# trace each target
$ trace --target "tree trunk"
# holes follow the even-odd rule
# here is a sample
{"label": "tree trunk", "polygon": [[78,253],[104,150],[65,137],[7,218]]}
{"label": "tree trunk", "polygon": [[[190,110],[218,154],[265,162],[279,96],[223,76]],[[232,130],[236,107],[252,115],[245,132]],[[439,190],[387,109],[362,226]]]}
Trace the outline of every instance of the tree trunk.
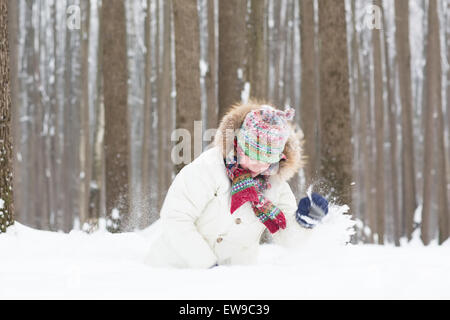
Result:
{"label": "tree trunk", "polygon": [[[151,36],[152,35],[151,28],[152,24],[151,15],[151,1],[147,0],[147,10],[145,20],[145,32],[144,30],[146,50],[144,71],[145,75],[144,109],[143,134],[142,159],[142,196],[144,200],[146,208],[150,208],[151,200],[155,198],[150,192],[152,177],[151,176],[152,154],[151,150],[152,130],[152,85],[151,81],[152,75],[152,59]],[[150,223],[150,217],[144,216],[139,226],[143,227]]]}
{"label": "tree trunk", "polygon": [[[158,199],[159,199],[157,212],[159,212],[162,205],[171,182],[172,170],[170,154],[171,144],[170,138],[171,128],[171,116],[172,118],[170,96],[171,98],[171,78],[170,76],[172,71],[171,64],[171,52],[172,48],[171,43],[171,34],[172,30],[171,25],[171,0],[166,0],[163,4],[164,31],[163,36],[163,54],[160,93],[160,97],[158,107],[158,114],[160,115],[158,118],[159,144],[158,151],[159,149],[158,158],[159,167],[158,174]],[[153,219],[156,219],[160,216],[156,215]]]}
{"label": "tree trunk", "polygon": [[[192,161],[202,151],[194,147],[198,139],[197,144],[201,146],[201,138],[194,136],[194,121],[202,121],[201,109],[200,74],[199,65],[200,55],[199,32],[197,5],[197,0],[174,0],[173,4],[175,35],[176,75],[177,106],[176,117],[176,129],[186,129],[190,134],[190,141],[182,143],[191,149],[189,150],[183,149],[183,162],[176,165],[176,173],[178,173],[187,161]],[[233,54],[228,55],[233,57]]]}
{"label": "tree trunk", "polygon": [[[448,175],[450,171],[450,154],[440,151],[442,152],[438,152],[438,167],[439,187],[438,191],[439,215],[439,243],[442,243],[450,237],[450,213],[448,205],[447,183],[450,178]],[[445,121],[441,106],[438,110],[437,117],[438,124],[437,129],[438,142],[437,146],[439,150],[445,150],[444,136],[445,132]],[[450,130],[450,68],[448,68],[447,73],[447,87],[446,85],[447,103],[446,105],[448,122],[447,130]],[[447,29],[445,35],[446,39],[447,57],[447,61],[450,61],[450,10],[447,10],[447,16],[446,23]],[[441,67],[438,69],[442,70]]]}
{"label": "tree trunk", "polygon": [[58,69],[59,65],[58,44],[61,42],[58,40],[57,21],[57,5],[55,0],[51,6],[52,22],[51,20],[53,46],[52,51],[49,55],[53,63],[51,69],[52,75],[54,79],[53,83],[49,83],[49,94],[50,98],[48,119],[50,131],[54,131],[49,136],[47,140],[47,147],[45,157],[49,175],[47,183],[48,184],[49,206],[49,214],[51,214],[49,229],[53,231],[57,231],[58,221],[57,222],[58,208],[58,189],[60,177],[59,178],[57,170],[60,154],[58,147],[58,137],[59,132],[58,127],[59,121],[59,76]]}
{"label": "tree trunk", "polygon": [[[388,115],[389,120],[390,152],[390,156],[391,176],[390,180],[392,193],[392,208],[394,236],[394,241],[396,246],[400,246],[400,226],[401,217],[399,209],[398,171],[397,148],[397,128],[396,106],[394,102],[394,94],[395,90],[392,86],[392,79],[396,79],[391,74],[391,66],[393,71],[394,69],[389,62],[390,57],[389,50],[389,45],[387,39],[387,19],[382,6],[384,20],[383,21],[384,30],[383,31],[384,51],[386,71]],[[396,59],[394,59],[394,67]]]}
{"label": "tree trunk", "polygon": [[352,132],[349,105],[349,78],[346,33],[345,1],[340,0],[329,2],[319,2],[319,27],[320,49],[320,100],[321,143],[321,174],[327,184],[330,188],[331,200],[337,203],[351,205],[352,159],[352,151],[351,136]]}
{"label": "tree trunk", "polygon": [[102,7],[102,30],[101,39],[103,48],[102,53],[105,114],[105,143],[106,197],[106,206],[107,226],[108,230],[114,232],[126,230],[126,216],[129,210],[129,141],[127,95],[127,82],[128,78],[127,65],[127,54],[125,8],[124,2],[120,0],[109,0],[108,4],[104,3]]}
{"label": "tree trunk", "polygon": [[250,97],[262,100],[267,100],[266,86],[267,87],[266,61],[265,32],[265,24],[266,0],[251,0],[251,5],[250,26],[248,34],[249,38],[249,71],[250,93]]}
{"label": "tree trunk", "polygon": [[301,120],[301,126],[303,130],[305,139],[304,152],[307,157],[305,171],[306,185],[312,184],[317,177],[317,130],[317,115],[316,111],[318,107],[318,103],[316,99],[316,63],[314,19],[314,0],[301,0],[300,3],[301,61],[301,100],[300,104]]}
{"label": "tree trunk", "polygon": [[241,92],[243,88],[245,79],[243,74],[245,63],[246,39],[246,1],[238,0],[229,0],[225,1],[219,1],[219,76],[218,99],[219,105],[219,119],[222,119],[229,107],[234,103],[241,101]]}
{"label": "tree trunk", "polygon": [[[19,2],[16,0],[8,0],[8,10],[7,14],[8,18],[8,33],[10,69],[9,73],[10,77],[11,107],[11,119],[12,123],[11,128],[11,137],[12,141],[17,141],[21,135],[20,132],[19,114],[20,102],[19,94],[20,86],[18,70],[19,72],[19,58],[18,53],[20,32],[19,11]],[[12,153],[13,161],[13,178],[15,190],[19,190],[21,186],[20,172],[23,170],[22,165],[17,156],[20,151],[18,148]],[[21,210],[20,203],[22,203],[20,192],[13,192],[14,196],[14,213],[16,217]]]}
{"label": "tree trunk", "polygon": [[[447,78],[446,93],[447,101],[446,105],[447,119],[447,127],[449,131],[450,129],[450,68],[448,68],[447,71]],[[446,31],[445,41],[447,50],[447,61],[450,61],[450,10],[447,10],[446,21],[447,30]],[[447,151],[448,149],[447,158],[447,165],[446,165],[448,177],[446,178],[450,179],[450,146],[448,146]],[[450,223],[449,225],[449,231],[450,229]],[[449,219],[450,221],[450,217],[449,215]]]}
{"label": "tree trunk", "polygon": [[[359,170],[362,171],[362,177],[363,183],[362,185],[363,193],[362,197],[364,206],[361,209],[360,216],[365,226],[369,225],[370,229],[374,227],[371,222],[374,215],[373,204],[373,200],[371,194],[372,185],[371,181],[372,171],[369,159],[370,155],[369,156],[368,134],[368,101],[371,100],[366,97],[367,90],[364,87],[362,70],[360,62],[360,48],[362,41],[357,41],[361,34],[358,34],[356,27],[356,13],[355,4],[356,0],[352,0],[351,4],[352,8],[352,24],[353,32],[352,45],[354,56],[353,61],[356,75],[355,84],[356,91],[355,98],[355,109],[358,108],[359,124],[358,132],[360,143],[361,166]],[[366,234],[363,234],[363,240],[366,241],[373,242],[373,231],[366,240]]]}
{"label": "tree trunk", "polygon": [[[81,108],[81,120],[80,145],[80,165],[81,173],[80,196],[80,222],[81,228],[89,219],[89,196],[91,177],[90,128],[89,105],[89,48],[90,4],[90,0],[83,0],[81,12],[83,15],[82,22],[81,57],[82,61],[81,80],[82,91]],[[89,230],[91,228],[87,226]]]}
{"label": "tree trunk", "polygon": [[284,30],[282,22],[282,17],[283,5],[286,1],[280,1],[274,0],[273,9],[273,21],[272,34],[273,36],[271,48],[272,54],[272,59],[271,63],[273,67],[273,73],[271,76],[272,86],[273,84],[272,91],[271,100],[275,105],[279,105],[279,98],[280,68],[280,58],[281,50],[283,42],[281,34]]}
{"label": "tree trunk", "polygon": [[4,233],[9,226],[13,224],[14,220],[13,176],[13,148],[11,132],[11,97],[10,86],[9,63],[8,25],[8,0],[0,0],[0,113],[1,119],[0,134],[0,148],[2,160],[0,163],[0,233]]}
{"label": "tree trunk", "polygon": [[34,195],[34,205],[38,213],[36,223],[38,229],[49,230],[49,211],[46,205],[48,196],[45,184],[45,172],[43,154],[45,146],[42,128],[43,128],[44,110],[45,106],[43,103],[44,85],[42,80],[40,64],[41,60],[41,55],[44,55],[42,36],[41,19],[42,1],[35,1],[33,4],[33,11],[36,11],[36,19],[33,20],[35,30],[33,35],[35,44],[32,65],[32,83],[33,89],[31,98],[32,98],[34,108],[31,109],[32,129],[30,139],[34,149],[32,165],[32,170],[28,173],[33,176],[34,181],[32,188]]}
{"label": "tree trunk", "polygon": [[292,55],[289,54],[290,46],[290,39],[292,31],[292,24],[290,27],[289,22],[292,21],[293,11],[293,0],[287,0],[284,6],[284,21],[283,32],[282,49],[282,53],[280,61],[280,69],[282,72],[280,76],[279,91],[279,97],[278,106],[283,107],[288,103],[288,93],[289,85],[292,81],[288,78],[292,75],[292,72],[289,72],[287,68],[290,62]]}
{"label": "tree trunk", "polygon": [[54,74],[55,80],[53,84],[54,100],[52,104],[52,112],[54,112],[55,122],[55,133],[50,142],[50,149],[55,156],[51,157],[52,169],[51,175],[54,177],[50,194],[54,194],[54,219],[52,227],[53,230],[63,230],[64,208],[64,193],[60,190],[65,190],[63,168],[64,161],[63,160],[63,135],[64,121],[63,116],[65,112],[64,96],[65,92],[61,85],[64,81],[64,76],[65,72],[62,51],[59,47],[63,48],[64,38],[59,36],[61,32],[66,38],[67,34],[67,27],[63,25],[62,30],[58,23],[58,16],[59,10],[58,3],[65,8],[65,3],[59,2],[55,0],[53,6],[53,34],[54,48],[53,52],[54,62]]}
{"label": "tree trunk", "polygon": [[437,0],[429,0],[428,15],[428,24],[426,70],[425,104],[424,108],[425,132],[424,143],[425,147],[424,154],[424,163],[423,176],[424,180],[423,189],[423,205],[422,214],[421,237],[422,241],[427,246],[430,242],[432,237],[431,232],[430,222],[432,211],[432,188],[434,180],[433,175],[434,141],[433,135],[436,125],[434,122],[434,114],[437,113],[437,131],[438,160],[439,166],[437,171],[438,175],[438,184],[439,232],[439,243],[444,237],[448,237],[448,232],[447,228],[448,224],[447,215],[448,210],[447,201],[447,187],[445,173],[445,157],[442,126],[441,81],[440,47],[439,30],[439,22],[437,10]]}
{"label": "tree trunk", "polygon": [[47,151],[46,146],[47,134],[44,130],[44,122],[48,112],[48,105],[45,100],[46,91],[45,78],[45,68],[47,68],[48,63],[43,62],[46,56],[46,50],[45,31],[46,27],[44,17],[42,13],[44,6],[43,1],[38,1],[38,6],[37,8],[39,16],[38,21],[38,30],[37,37],[38,47],[37,51],[38,53],[35,57],[35,79],[34,81],[37,106],[35,122],[35,132],[34,136],[36,140],[37,152],[37,160],[33,171],[36,175],[37,183],[34,190],[39,191],[39,201],[37,205],[41,213],[41,227],[45,230],[50,230],[50,219],[49,196],[48,188],[49,178],[47,174],[48,164],[46,164],[45,155]]}
{"label": "tree trunk", "polygon": [[206,128],[209,129],[216,128],[218,124],[218,116],[217,93],[216,87],[217,81],[217,77],[216,38],[216,34],[215,27],[216,23],[215,14],[215,1],[214,0],[210,1],[207,1],[207,5],[208,15],[207,13],[208,25],[208,70],[205,76],[206,91],[207,99],[207,124]]}
{"label": "tree trunk", "polygon": [[[104,139],[105,122],[104,115],[103,86],[102,49],[102,41],[99,40],[97,54],[97,65],[96,88],[96,97],[94,102],[95,114],[95,121],[93,137],[94,140],[92,150],[93,155],[91,177],[92,175],[92,183],[90,184],[89,201],[89,225],[94,231],[98,226],[98,220],[102,211],[102,190],[104,190],[104,147],[103,149]],[[100,38],[103,33],[101,29],[102,25],[101,16],[101,7],[97,7],[97,11],[99,22],[99,34]]]}
{"label": "tree trunk", "polygon": [[[376,144],[376,164],[375,169],[377,173],[376,186],[376,203],[378,244],[384,244],[384,232],[385,227],[384,223],[385,217],[385,196],[384,173],[384,114],[383,91],[383,79],[382,66],[380,33],[380,29],[374,28],[372,31],[373,51],[374,71],[374,101]],[[381,0],[375,0],[374,5],[381,7]]]}
{"label": "tree trunk", "polygon": [[409,240],[411,240],[414,224],[414,212],[416,208],[416,188],[414,162],[414,153],[412,121],[412,112],[411,75],[411,60],[409,36],[409,1],[394,1],[395,5],[396,37],[396,45],[397,49],[400,92],[400,96],[402,111],[402,210],[404,218],[404,232]]}
{"label": "tree trunk", "polygon": [[294,106],[294,91],[291,91],[292,87],[291,85],[294,81],[294,76],[295,72],[294,67],[294,58],[293,49],[294,45],[295,13],[295,5],[293,0],[289,0],[287,7],[285,47],[283,71],[283,88],[282,92],[283,102],[282,106],[288,105],[290,106]]}
{"label": "tree trunk", "polygon": [[[34,32],[32,24],[32,4],[27,1],[23,7],[24,11],[24,37],[23,42],[24,50],[22,59],[23,59],[22,75],[20,78],[20,86],[24,92],[21,98],[21,103],[23,103],[24,113],[29,115],[29,109],[31,108],[29,98],[31,90],[31,84],[25,80],[32,76],[32,72],[31,64],[33,54]],[[20,172],[21,180],[20,190],[24,194],[28,195],[28,201],[21,202],[21,209],[15,219],[19,219],[23,223],[30,226],[35,227],[35,222],[31,220],[36,210],[32,203],[33,199],[31,195],[31,183],[32,177],[23,173],[28,171],[30,167],[30,158],[33,157],[30,139],[27,139],[19,145],[22,159],[21,164],[22,171]],[[30,121],[22,122],[19,121],[21,134],[24,137],[29,137],[30,133]]]}
{"label": "tree trunk", "polygon": [[436,152],[437,158],[438,193],[438,213],[439,237],[438,241],[440,245],[445,242],[450,236],[450,223],[447,188],[448,182],[447,175],[446,160],[445,144],[444,140],[445,130],[444,117],[442,109],[441,94],[441,67],[439,51],[434,52],[436,55],[436,63],[439,64],[438,70],[440,71],[439,74],[438,85],[439,93],[438,97],[439,101],[436,105],[437,109],[437,124],[436,128],[437,134],[437,143],[436,145],[439,152]]}

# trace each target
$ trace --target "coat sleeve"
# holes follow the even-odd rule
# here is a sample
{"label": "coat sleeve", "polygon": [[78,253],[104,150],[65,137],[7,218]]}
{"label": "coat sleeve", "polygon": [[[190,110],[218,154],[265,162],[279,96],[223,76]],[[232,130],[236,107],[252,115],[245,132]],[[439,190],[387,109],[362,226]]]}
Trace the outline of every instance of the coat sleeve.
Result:
{"label": "coat sleeve", "polygon": [[195,223],[201,213],[213,196],[212,185],[211,178],[208,179],[208,171],[200,167],[197,163],[193,162],[181,170],[175,178],[168,191],[161,210],[161,219],[163,236],[170,245],[184,261],[188,268],[208,268],[214,265],[217,261],[216,256],[206,241],[198,231]]}
{"label": "coat sleeve", "polygon": [[286,220],[286,228],[278,231],[273,236],[273,242],[286,247],[295,248],[303,246],[307,244],[311,235],[312,230],[300,226],[295,217],[298,206],[296,199],[289,185],[286,181],[282,181],[280,187],[280,196],[277,204],[280,210],[284,213]]}

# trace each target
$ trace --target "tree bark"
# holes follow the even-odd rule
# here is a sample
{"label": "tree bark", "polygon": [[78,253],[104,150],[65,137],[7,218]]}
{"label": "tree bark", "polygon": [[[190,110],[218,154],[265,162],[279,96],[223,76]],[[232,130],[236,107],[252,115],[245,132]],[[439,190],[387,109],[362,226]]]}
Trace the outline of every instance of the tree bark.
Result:
{"label": "tree bark", "polygon": [[267,87],[266,60],[265,33],[265,24],[266,0],[251,0],[250,28],[248,33],[249,37],[249,72],[250,92],[250,96],[259,100],[267,100],[266,86]]}
{"label": "tree bark", "polygon": [[[54,66],[54,75],[55,79],[52,90],[54,94],[54,100],[52,104],[52,112],[54,116],[55,133],[50,142],[50,151],[57,156],[51,157],[52,167],[51,175],[54,177],[50,194],[54,194],[54,222],[52,226],[53,230],[63,230],[64,208],[64,192],[60,192],[65,189],[63,167],[63,153],[64,147],[63,142],[64,132],[63,134],[64,122],[63,116],[65,112],[64,96],[65,92],[61,85],[64,81],[64,76],[65,72],[62,52],[60,52],[59,47],[63,48],[64,38],[59,36],[61,32],[65,38],[67,35],[67,27],[62,25],[62,33],[58,23],[58,18],[59,10],[58,4],[62,3],[55,0],[53,6],[53,36],[54,46],[53,50]],[[65,7],[65,2],[61,4]]]}
{"label": "tree bark", "polygon": [[402,210],[404,218],[404,233],[410,241],[411,239],[414,226],[414,212],[416,208],[416,188],[415,175],[413,134],[412,123],[412,112],[411,75],[411,60],[409,36],[409,1],[394,1],[395,5],[396,36],[396,45],[397,49],[400,92],[400,97],[402,112],[402,206]]}
{"label": "tree bark", "polygon": [[[82,7],[81,12],[83,16],[82,21],[81,58],[82,62],[81,79],[82,92],[81,105],[81,115],[80,150],[80,167],[81,171],[80,198],[80,225],[82,226],[89,221],[89,197],[91,177],[90,127],[89,106],[89,83],[90,79],[89,74],[89,41],[90,19],[90,0],[86,0],[82,1]],[[91,228],[87,226],[89,230]]]}
{"label": "tree bark", "polygon": [[320,172],[326,183],[330,188],[331,200],[337,203],[351,205],[352,160],[353,156],[351,140],[352,131],[350,118],[349,83],[345,11],[345,1],[338,0],[330,2],[319,2],[319,27],[320,49],[320,107],[321,147]]}
{"label": "tree bark", "polygon": [[[171,182],[172,171],[173,167],[171,165],[170,150],[171,143],[170,139],[172,114],[171,109],[171,78],[170,76],[172,71],[171,64],[171,52],[172,48],[171,43],[171,34],[172,30],[171,25],[171,0],[166,0],[163,4],[163,21],[164,25],[163,38],[163,54],[160,93],[160,101],[158,105],[158,110],[159,118],[158,122],[159,140],[158,167],[160,168],[158,171],[159,175],[158,180],[158,199],[159,199],[157,212],[159,212],[162,205]],[[155,215],[153,219],[157,219],[159,215]]]}
{"label": "tree bark", "polygon": [[[176,117],[176,129],[186,129],[190,134],[191,141],[187,142],[190,147],[191,151],[183,150],[183,158],[192,161],[202,151],[194,149],[196,138],[201,147],[201,140],[194,135],[194,121],[202,121],[201,109],[200,74],[199,65],[200,55],[199,32],[197,5],[197,0],[174,0],[173,4],[175,35],[176,75],[176,85],[177,97],[176,102],[177,106]],[[184,162],[176,166],[176,174],[180,171],[182,167],[188,163]],[[185,152],[191,153],[186,156]]]}
{"label": "tree bark", "polygon": [[207,13],[208,25],[208,70],[206,74],[205,78],[207,101],[207,124],[206,128],[209,129],[216,128],[218,124],[218,113],[217,92],[216,88],[217,82],[217,63],[216,52],[217,54],[216,45],[216,33],[215,28],[216,24],[215,13],[215,0],[209,1],[207,1],[207,5],[208,15]]}
{"label": "tree bark", "polygon": [[[11,137],[12,141],[17,141],[21,134],[20,130],[19,115],[20,100],[19,95],[20,86],[18,70],[19,72],[19,58],[18,53],[20,32],[19,11],[19,2],[16,0],[8,0],[8,10],[7,14],[8,20],[8,35],[10,70],[9,74],[10,78],[11,106]],[[20,182],[21,180],[22,163],[18,159],[17,155],[20,149],[17,149],[12,152],[13,162],[13,178],[15,191],[21,188]],[[20,203],[22,202],[20,192],[13,192],[14,198],[14,213],[16,217],[22,209]]]}
{"label": "tree bark", "polygon": [[228,0],[226,1],[219,1],[219,68],[219,84],[218,91],[219,113],[219,119],[222,119],[229,107],[234,103],[241,101],[241,92],[243,88],[245,79],[243,73],[245,69],[246,35],[246,1],[238,0]]}
{"label": "tree bark", "polygon": [[358,41],[358,39],[362,34],[358,33],[356,28],[355,5],[356,0],[352,0],[351,4],[352,8],[352,25],[353,31],[352,46],[354,54],[353,61],[356,75],[355,84],[355,88],[356,92],[355,97],[355,109],[359,109],[358,114],[359,126],[358,131],[360,143],[361,164],[360,171],[362,171],[362,177],[363,183],[362,185],[363,193],[362,197],[364,206],[361,209],[360,216],[365,226],[368,225],[372,230],[372,232],[366,240],[366,234],[363,232],[363,241],[373,242],[373,229],[375,227],[372,223],[372,218],[375,214],[373,208],[373,199],[371,195],[372,184],[371,180],[372,172],[372,167],[369,160],[370,155],[369,152],[370,148],[368,138],[369,133],[368,122],[368,105],[367,101],[370,101],[366,95],[367,91],[364,86],[364,80],[360,60],[360,46],[362,41]]}
{"label": "tree bark", "polygon": [[14,207],[13,184],[13,146],[11,132],[11,96],[10,85],[9,62],[8,20],[8,0],[0,0],[0,119],[1,123],[0,130],[0,149],[2,161],[0,163],[0,233],[4,233],[8,227],[12,225],[14,221]]}
{"label": "tree bark", "polygon": [[[65,45],[64,78],[64,92],[63,121],[62,125],[63,135],[62,174],[62,184],[63,200],[62,205],[63,209],[62,214],[63,221],[62,230],[68,232],[73,229],[74,221],[79,215],[80,204],[79,206],[80,164],[78,155],[79,151],[80,116],[81,90],[81,83],[79,63],[80,63],[80,43],[81,37],[80,30],[74,29],[69,29],[65,24],[66,34]],[[77,5],[78,3],[74,1],[68,1],[65,10],[71,5]]]}
{"label": "tree bark", "polygon": [[48,110],[48,106],[45,100],[46,91],[45,80],[45,69],[48,64],[43,62],[46,56],[45,25],[45,21],[42,13],[44,5],[42,1],[37,1],[37,9],[39,17],[37,20],[37,31],[36,38],[38,45],[34,63],[35,77],[33,82],[35,86],[35,100],[37,105],[34,122],[34,133],[33,138],[37,147],[36,160],[33,172],[36,176],[37,185],[35,185],[35,190],[39,192],[38,203],[36,204],[40,211],[41,215],[41,228],[45,230],[50,230],[50,215],[48,186],[49,180],[47,174],[48,164],[46,164],[45,155],[47,151],[46,146],[46,134],[44,131],[44,123]]}
{"label": "tree bark", "polygon": [[[90,186],[89,199],[89,225],[94,231],[98,226],[98,222],[100,214],[103,210],[102,192],[104,189],[104,148],[103,149],[105,125],[104,112],[103,89],[103,79],[102,56],[103,52],[101,40],[98,44],[97,57],[96,95],[94,103],[95,113],[95,121],[93,137],[94,139],[92,150],[93,155],[91,164],[92,166],[91,172],[92,182]],[[101,7],[99,6],[97,11],[99,22],[99,37],[103,34],[102,30]]]}
{"label": "tree bark", "polygon": [[[450,153],[446,153],[443,155],[439,153],[439,164],[440,172],[439,176],[441,180],[439,184],[440,185],[439,192],[439,202],[443,202],[439,207],[440,226],[439,237],[439,242],[442,243],[450,237],[450,212],[448,208],[448,195],[446,192],[447,188],[445,183],[450,179],[449,172],[450,174]],[[438,147],[440,150],[444,150],[444,140],[442,136],[445,134],[445,120],[442,111],[442,107],[438,111],[438,140],[439,138]],[[447,79],[446,92],[447,102],[446,106],[447,114],[447,130],[450,130],[450,68],[447,69]],[[447,10],[447,14],[446,23],[447,29],[445,33],[445,40],[447,51],[447,61],[450,61],[450,10]],[[446,148],[450,151],[450,147]],[[446,155],[445,159],[442,158]]]}
{"label": "tree bark", "polygon": [[271,63],[273,67],[273,74],[271,75],[272,87],[272,91],[271,100],[275,105],[279,105],[280,102],[279,97],[280,85],[279,87],[280,79],[280,67],[280,57],[282,48],[283,40],[281,35],[284,29],[284,25],[282,23],[282,17],[283,5],[286,1],[280,1],[274,0],[273,7],[273,15],[272,40],[271,51],[272,59]]}
{"label": "tree bark", "polygon": [[[151,204],[151,200],[155,198],[150,193],[151,182],[152,178],[151,176],[152,154],[151,150],[152,128],[152,85],[151,81],[152,75],[152,59],[151,36],[152,35],[151,28],[152,24],[151,15],[151,1],[147,0],[147,10],[144,24],[145,28],[144,32],[146,49],[144,70],[145,76],[144,108],[143,135],[142,158],[142,196],[147,207]],[[140,223],[142,228],[143,227],[151,222],[144,219]]]}
{"label": "tree bark", "polygon": [[[376,164],[375,169],[377,174],[376,185],[376,205],[378,244],[384,244],[385,224],[384,226],[385,214],[385,196],[384,173],[384,113],[383,90],[383,77],[381,51],[380,30],[375,27],[372,31],[373,50],[374,72],[374,105],[376,141]],[[381,7],[381,0],[374,0],[374,5]]]}
{"label": "tree bark", "polygon": [[292,87],[291,85],[294,81],[294,57],[293,53],[294,39],[295,13],[295,5],[293,0],[289,0],[287,5],[286,22],[285,50],[284,56],[283,73],[282,106],[288,105],[293,106],[294,98],[294,91],[291,91]]}
{"label": "tree bark", "polygon": [[46,206],[47,202],[47,191],[45,187],[45,180],[44,178],[45,172],[43,160],[43,154],[45,146],[42,131],[44,113],[43,94],[44,86],[41,75],[41,70],[40,66],[41,56],[44,54],[42,36],[41,19],[42,1],[35,1],[32,6],[33,14],[37,18],[33,19],[34,28],[33,37],[34,44],[33,49],[33,57],[30,70],[32,70],[32,92],[31,97],[33,106],[30,110],[30,116],[32,121],[30,138],[33,150],[33,159],[31,163],[32,169],[29,173],[33,178],[33,182],[31,186],[34,198],[33,205],[37,212],[35,219],[37,229],[49,230],[49,211]]}
{"label": "tree bark", "polygon": [[[394,235],[394,242],[396,246],[400,246],[400,235],[401,215],[399,209],[399,187],[398,180],[397,139],[397,127],[396,106],[394,102],[394,93],[395,91],[392,84],[392,80],[396,76],[392,77],[391,70],[396,70],[390,64],[389,45],[387,39],[387,19],[383,7],[381,7],[383,11],[383,18],[384,16],[383,24],[384,28],[383,31],[384,51],[386,71],[387,93],[387,103],[389,127],[390,155],[391,178],[390,179],[392,193],[392,210]],[[395,58],[393,66],[395,66],[396,59]]]}
{"label": "tree bark", "polygon": [[104,100],[105,108],[105,143],[106,197],[106,206],[107,226],[108,230],[114,232],[126,230],[127,217],[129,209],[129,141],[127,95],[127,82],[128,78],[127,65],[127,54],[125,8],[124,2],[120,0],[110,0],[102,5],[102,32],[101,39],[103,48],[102,52]]}
{"label": "tree bark", "polygon": [[[429,0],[428,13],[428,24],[426,70],[425,104],[424,108],[425,132],[424,142],[425,146],[424,155],[424,164],[423,175],[424,179],[423,190],[423,203],[421,233],[421,238],[425,246],[429,244],[432,236],[430,223],[432,212],[432,188],[434,180],[432,171],[433,167],[434,155],[436,154],[439,165],[437,169],[438,185],[438,199],[439,242],[442,243],[448,236],[448,218],[447,189],[445,163],[445,151],[443,136],[443,123],[441,95],[441,74],[440,51],[439,26],[439,20],[437,10],[437,0]],[[437,124],[437,153],[435,153],[434,146],[434,133]],[[436,124],[434,117],[435,112],[437,115]]]}
{"label": "tree bark", "polygon": [[301,100],[300,104],[301,120],[301,126],[303,130],[305,139],[304,150],[307,157],[305,171],[306,185],[312,184],[317,176],[317,143],[317,116],[318,102],[316,99],[316,67],[316,63],[314,19],[314,0],[301,0],[300,3],[301,62]]}

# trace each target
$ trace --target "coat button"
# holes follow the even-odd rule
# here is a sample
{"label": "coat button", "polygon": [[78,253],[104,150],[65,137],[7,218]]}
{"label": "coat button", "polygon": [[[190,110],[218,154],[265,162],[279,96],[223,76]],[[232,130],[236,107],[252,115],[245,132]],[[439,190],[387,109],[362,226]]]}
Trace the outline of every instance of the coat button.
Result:
{"label": "coat button", "polygon": [[240,218],[236,218],[235,221],[236,224],[240,224],[242,221],[242,219]]}
{"label": "coat button", "polygon": [[218,237],[216,241],[218,242],[216,243],[218,243],[222,242],[223,238],[222,237]]}

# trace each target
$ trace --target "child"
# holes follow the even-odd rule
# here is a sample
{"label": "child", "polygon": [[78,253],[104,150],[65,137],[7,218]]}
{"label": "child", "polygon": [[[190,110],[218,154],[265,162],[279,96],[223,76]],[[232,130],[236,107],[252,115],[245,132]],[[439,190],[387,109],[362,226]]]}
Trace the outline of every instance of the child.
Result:
{"label": "child", "polygon": [[299,241],[299,234],[307,235],[309,231],[327,212],[327,201],[315,193],[312,207],[309,198],[303,198],[297,207],[296,199],[287,181],[302,168],[301,139],[301,131],[295,132],[289,121],[294,117],[294,109],[282,111],[266,104],[251,102],[234,105],[221,121],[212,146],[179,172],[168,191],[160,213],[160,233],[152,244],[146,261],[153,266],[169,266],[183,268],[210,268],[217,265],[236,264],[247,264],[255,262],[261,237],[266,229],[272,234],[273,242],[289,246],[290,241]]}

